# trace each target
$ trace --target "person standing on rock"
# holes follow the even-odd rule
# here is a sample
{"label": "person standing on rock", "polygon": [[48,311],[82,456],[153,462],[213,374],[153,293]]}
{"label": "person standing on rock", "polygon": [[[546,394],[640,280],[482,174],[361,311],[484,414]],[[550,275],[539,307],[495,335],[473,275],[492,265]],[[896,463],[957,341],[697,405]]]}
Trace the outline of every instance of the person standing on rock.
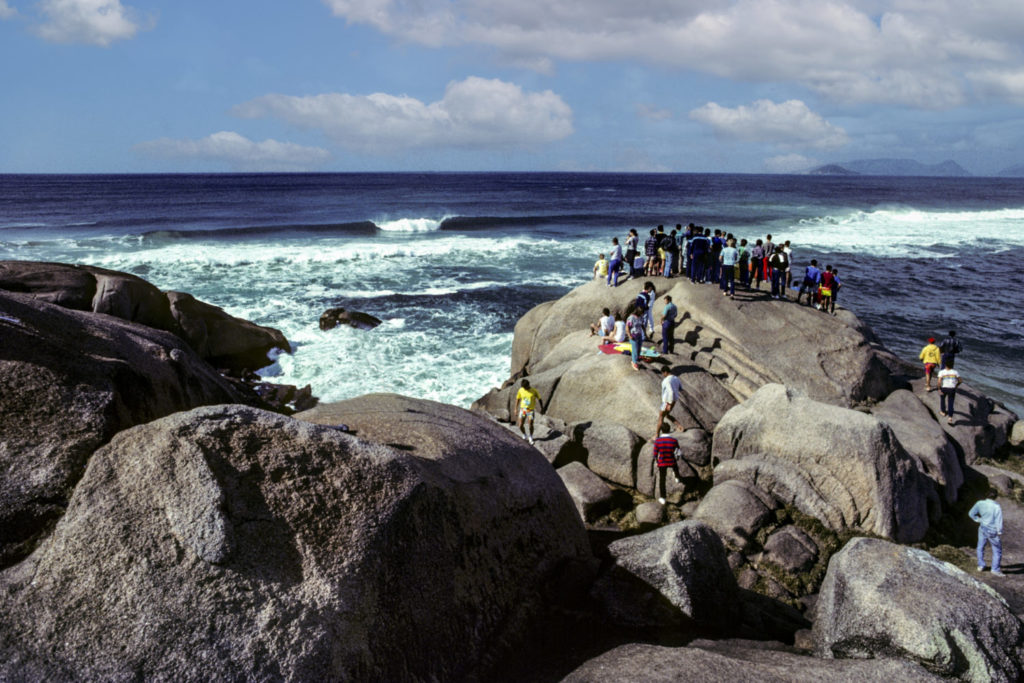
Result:
{"label": "person standing on rock", "polygon": [[635,300],[635,306],[639,316],[643,319],[647,338],[653,338],[654,332],[654,324],[653,309],[656,298],[656,292],[654,284],[650,281],[646,281],[641,292],[637,296]]}
{"label": "person standing on rock", "polygon": [[919,358],[923,361],[926,377],[926,391],[929,392],[933,391],[932,382],[932,377],[941,362],[941,353],[939,347],[935,345],[935,338],[928,338],[928,344],[920,351]]}
{"label": "person standing on rock", "polygon": [[617,287],[620,268],[623,258],[622,250],[617,237],[612,238],[612,250],[606,282],[607,286]]}
{"label": "person standing on rock", "polygon": [[821,272],[817,266],[817,259],[812,259],[809,265],[805,269],[805,273],[796,298],[796,303],[799,304],[806,290],[808,293],[808,306],[813,304],[814,295],[817,290],[821,280]]}
{"label": "person standing on rock", "polygon": [[[537,408],[542,406],[542,402],[539,394],[536,389],[531,387],[528,379],[522,379],[521,388],[517,391],[516,399],[518,419],[517,424],[521,432],[531,445],[534,443],[533,435],[534,431],[534,415]],[[525,426],[526,421],[529,423],[529,433],[527,434]]]}
{"label": "person standing on rock", "polygon": [[979,524],[978,539],[976,551],[978,572],[985,570],[984,548],[987,543],[992,549],[991,573],[996,576],[1004,576],[1000,568],[1001,558],[1001,536],[1003,529],[1003,517],[1001,507],[994,499],[997,495],[995,488],[990,488],[988,498],[977,502],[969,511],[969,517]]}
{"label": "person standing on rock", "polygon": [[630,341],[632,366],[633,370],[639,370],[640,353],[645,336],[645,323],[637,313],[636,304],[630,306],[626,322],[626,330]]}
{"label": "person standing on rock", "polygon": [[953,425],[954,404],[957,388],[962,381],[960,374],[953,367],[953,362],[951,358],[944,362],[944,368],[938,374],[938,381],[941,395],[940,398],[940,412],[947,417],[948,424]]}
{"label": "person standing on rock", "polygon": [[755,245],[750,251],[751,259],[751,277],[754,281],[755,288],[760,289],[760,285],[763,279],[764,270],[765,252],[762,239],[757,239]]}
{"label": "person standing on rock", "polygon": [[663,425],[659,430],[659,436],[652,441],[654,460],[658,470],[658,478],[657,491],[659,495],[658,500],[660,504],[665,505],[666,501],[666,476],[668,470],[672,470],[676,483],[682,483],[679,474],[677,462],[677,456],[679,445],[678,440],[669,435],[669,425]]}
{"label": "person standing on rock", "polygon": [[722,295],[734,298],[735,290],[735,267],[739,260],[739,253],[735,246],[735,238],[729,238],[719,254],[720,272],[720,287],[722,291]]}
{"label": "person standing on rock", "polygon": [[956,330],[950,330],[949,335],[939,344],[939,348],[942,355],[942,364],[945,368],[947,360],[951,363],[955,363],[955,358],[957,354],[962,353],[963,349],[961,342],[956,337]]}
{"label": "person standing on rock", "polygon": [[670,367],[666,365],[661,368],[662,379],[661,388],[661,406],[659,414],[657,426],[655,432],[656,438],[661,432],[666,416],[671,420],[677,431],[682,431],[683,427],[670,413],[681,396],[682,388],[681,382],[677,376],[671,373]]}
{"label": "person standing on rock", "polygon": [[657,258],[657,251],[659,239],[656,234],[656,230],[651,229],[649,238],[645,242],[645,256],[644,275],[649,276],[657,274],[655,271],[658,265]]}
{"label": "person standing on rock", "polygon": [[788,264],[788,259],[785,253],[781,247],[776,247],[772,255],[769,260],[769,264],[771,271],[771,294],[774,299],[786,298],[784,290],[785,274]]}
{"label": "person standing on rock", "polygon": [[662,344],[662,353],[665,354],[671,353],[674,343],[674,329],[676,322],[676,317],[678,313],[678,309],[672,301],[672,297],[667,294],[664,298],[665,306],[662,311],[661,318]]}
{"label": "person standing on rock", "polygon": [[636,278],[635,263],[638,253],[638,249],[639,239],[637,229],[630,229],[626,239],[626,248],[625,257],[630,278]]}

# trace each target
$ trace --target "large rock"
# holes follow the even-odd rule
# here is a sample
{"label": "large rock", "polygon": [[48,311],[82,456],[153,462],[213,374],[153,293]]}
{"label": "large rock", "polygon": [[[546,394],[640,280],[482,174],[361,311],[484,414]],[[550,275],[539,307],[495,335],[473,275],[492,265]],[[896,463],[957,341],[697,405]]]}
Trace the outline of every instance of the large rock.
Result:
{"label": "large rock", "polygon": [[618,590],[632,581],[635,587],[638,581],[668,603],[659,607],[672,606],[682,623],[713,630],[724,628],[737,616],[738,590],[721,541],[711,528],[700,522],[689,520],[665,526],[645,534],[620,539],[610,544],[607,549],[615,562],[615,567],[596,589],[600,600],[618,622],[645,626],[644,604],[656,606],[656,602],[648,599],[638,604],[636,591]]}
{"label": "large rock", "polygon": [[262,368],[272,363],[267,355],[274,349],[291,352],[290,344],[283,334],[274,328],[266,327],[232,316],[220,308],[198,300],[189,294],[171,291],[166,294],[172,314],[182,330],[183,337],[206,359],[215,366],[237,372]]}
{"label": "large rock", "polygon": [[756,487],[737,480],[726,480],[711,488],[701,502],[693,517],[709,525],[726,542],[745,552],[755,548],[755,535],[760,528],[770,521],[775,521],[772,512],[777,506],[774,500]]}
{"label": "large rock", "polygon": [[582,664],[563,679],[563,683],[591,683],[597,681],[644,681],[650,683],[677,683],[681,681],[757,681],[763,683],[842,683],[878,681],[942,681],[914,663],[890,659],[860,660],[822,660],[795,653],[777,644],[748,641],[711,641],[697,640],[684,647],[669,647],[651,644],[635,643],[618,646]]}
{"label": "large rock", "polygon": [[971,465],[981,458],[992,458],[998,450],[1007,443],[1017,416],[975,389],[967,382],[962,383],[958,388],[954,405],[954,420],[952,426],[940,414],[940,392],[925,393],[923,380],[916,380],[914,386],[917,394],[932,413],[939,420],[939,424],[955,442],[959,449],[961,458],[966,464]]}
{"label": "large rock", "polygon": [[599,477],[581,463],[573,462],[558,469],[557,473],[562,480],[584,522],[592,522],[609,511],[613,495],[611,488]]}
{"label": "large rock", "polygon": [[218,307],[194,299],[191,295],[178,292],[164,292],[135,275],[90,266],[19,261],[0,261],[0,290],[28,294],[39,300],[76,310],[105,314],[170,332],[181,337],[202,357],[217,366],[239,372],[258,369],[270,364],[266,354],[275,347],[290,352],[290,344],[280,331],[231,316]]}
{"label": "large rock", "polygon": [[871,411],[873,416],[890,426],[903,447],[909,454],[917,459],[923,472],[935,481],[945,503],[950,504],[957,502],[959,489],[965,480],[955,445],[929,410],[915,394],[906,390],[896,390]]}
{"label": "large rock", "polygon": [[322,313],[319,320],[319,326],[321,330],[329,330],[342,325],[364,330],[374,329],[382,323],[380,319],[366,313],[348,310],[344,308],[331,308]]}
{"label": "large rock", "polygon": [[555,574],[590,554],[583,527],[559,478],[541,456],[501,427],[455,407],[378,394],[333,407],[360,436],[242,406],[216,406],[178,414],[122,432],[94,456],[54,534],[28,561],[0,576],[0,679],[119,680],[123,679],[212,680],[449,680],[479,677],[490,658],[517,646],[525,628],[544,603],[543,589]]}
{"label": "large rock", "polygon": [[814,540],[804,531],[793,525],[788,525],[771,534],[765,543],[765,550],[762,559],[778,566],[789,572],[801,572],[807,570],[818,560],[818,547]]}
{"label": "large rock", "polygon": [[771,493],[781,502],[791,504],[837,531],[854,528],[903,542],[920,541],[929,526],[929,503],[937,498],[933,482],[920,471],[914,459],[903,449],[890,427],[868,414],[815,401],[780,385],[767,385],[723,417],[713,435],[712,458],[718,462],[714,475],[716,485],[728,479],[739,479]]}
{"label": "large rock", "polygon": [[825,657],[849,657],[896,656],[918,662],[936,674],[972,681],[1018,681],[1024,679],[1024,626],[995,591],[950,564],[937,560],[925,552],[875,539],[856,538],[831,559],[818,601],[813,636],[818,655]]}
{"label": "large rock", "polygon": [[240,402],[243,396],[204,362],[178,336],[108,316],[99,316],[54,305],[33,296],[0,291],[2,351],[0,358],[0,409],[3,437],[0,441],[0,568],[26,556],[63,513],[72,490],[92,453],[120,430],[180,411],[207,404]]}
{"label": "large rock", "polygon": [[637,455],[643,443],[642,439],[632,431],[621,425],[613,423],[577,423],[574,427],[574,440],[579,443],[586,452],[586,465],[594,473],[611,482],[630,487],[635,486]]}

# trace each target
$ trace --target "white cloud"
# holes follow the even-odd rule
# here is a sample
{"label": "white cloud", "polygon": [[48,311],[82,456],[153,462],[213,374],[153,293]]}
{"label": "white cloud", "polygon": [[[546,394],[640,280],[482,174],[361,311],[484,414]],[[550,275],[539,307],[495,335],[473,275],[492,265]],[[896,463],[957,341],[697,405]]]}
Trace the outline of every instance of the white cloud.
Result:
{"label": "white cloud", "polygon": [[173,159],[200,160],[223,162],[235,169],[249,171],[294,171],[316,169],[331,159],[331,155],[327,150],[268,139],[261,142],[252,141],[235,132],[222,131],[198,140],[175,140],[165,138],[141,143],[135,146],[136,150],[149,156]]}
{"label": "white cloud", "polygon": [[0,20],[7,19],[11,18],[17,15],[17,10],[7,4],[6,0],[0,0]]}
{"label": "white cloud", "polygon": [[634,60],[703,72],[743,81],[796,82],[844,102],[883,102],[930,108],[946,108],[958,105],[971,95],[966,74],[983,69],[1014,69],[1024,67],[1024,57],[1019,38],[1024,32],[1024,4],[1016,0],[979,0],[968,7],[951,0],[640,0],[627,3],[616,0],[387,0],[322,0],[335,14],[351,23],[367,24],[386,34],[428,46],[479,44],[494,47],[508,60],[549,70],[553,60]]}
{"label": "white cloud", "polygon": [[826,149],[841,147],[849,141],[845,130],[831,124],[808,108],[804,102],[797,100],[775,103],[769,100],[758,100],[750,106],[742,106],[732,109],[710,102],[690,112],[690,118],[710,126],[720,137],[745,141],[767,143],[778,145]]}
{"label": "white cloud", "polygon": [[346,148],[367,152],[384,152],[421,147],[490,148],[540,144],[565,138],[573,132],[571,108],[551,90],[529,94],[514,84],[474,77],[461,81],[449,83],[441,100],[427,104],[412,97],[378,93],[367,95],[332,93],[303,97],[272,94],[260,97],[235,107],[234,114],[247,118],[275,117],[300,127],[319,130]]}
{"label": "white cloud", "polygon": [[999,98],[1004,98],[1020,104],[1024,104],[1024,68],[1014,70],[1007,70],[999,71],[995,70],[983,71],[970,74],[970,79],[980,93]]}
{"label": "white cloud", "polygon": [[779,155],[765,160],[764,165],[766,169],[771,173],[791,173],[803,171],[821,164],[815,160],[802,155],[793,153],[794,154]]}
{"label": "white cloud", "polygon": [[47,18],[45,22],[37,26],[35,30],[43,38],[51,42],[64,43],[82,43],[103,46],[108,46],[114,41],[131,38],[142,28],[132,9],[121,5],[120,0],[41,0],[38,7]]}

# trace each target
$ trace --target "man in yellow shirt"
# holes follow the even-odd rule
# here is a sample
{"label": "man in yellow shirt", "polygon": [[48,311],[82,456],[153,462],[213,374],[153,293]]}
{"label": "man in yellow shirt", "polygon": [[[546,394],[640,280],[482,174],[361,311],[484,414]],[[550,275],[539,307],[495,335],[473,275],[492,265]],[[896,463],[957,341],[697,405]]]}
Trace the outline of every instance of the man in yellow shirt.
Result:
{"label": "man in yellow shirt", "polygon": [[599,258],[595,263],[593,269],[595,278],[599,278],[606,279],[608,275],[609,262],[607,260],[604,253],[599,254]]}
{"label": "man in yellow shirt", "polygon": [[[536,408],[541,406],[542,402],[539,394],[536,389],[532,388],[528,380],[523,378],[521,386],[516,395],[516,410],[518,417],[517,425],[524,437],[526,437],[531,445],[534,443],[533,435],[534,429],[534,415]],[[529,434],[527,435],[525,428],[525,422],[529,421]]]}
{"label": "man in yellow shirt", "polygon": [[925,367],[927,392],[933,391],[931,384],[933,375],[941,360],[941,352],[939,348],[935,343],[935,338],[928,338],[928,344],[920,352],[919,357],[923,362]]}

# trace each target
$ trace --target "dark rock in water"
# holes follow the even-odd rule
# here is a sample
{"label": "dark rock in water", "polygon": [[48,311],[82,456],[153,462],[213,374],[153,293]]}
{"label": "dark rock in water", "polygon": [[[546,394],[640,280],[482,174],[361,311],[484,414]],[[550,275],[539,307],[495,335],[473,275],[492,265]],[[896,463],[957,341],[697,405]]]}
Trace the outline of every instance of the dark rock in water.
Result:
{"label": "dark rock in water", "polygon": [[1024,626],[999,594],[955,566],[938,560],[925,552],[875,539],[855,538],[831,560],[817,603],[813,634],[817,654],[824,657],[847,657],[894,656],[916,661],[938,675],[973,681],[1019,681],[1024,679]]}
{"label": "dark rock in water", "polygon": [[29,294],[37,299],[71,309],[105,314],[176,334],[186,341],[203,358],[235,373],[269,366],[267,353],[276,348],[290,352],[290,344],[280,331],[233,317],[217,307],[194,299],[191,295],[175,292],[165,294],[151,284],[134,275],[90,266],[16,261],[0,261],[0,290]]}
{"label": "dark rock in water", "polygon": [[497,656],[514,649],[548,598],[544,591],[590,553],[584,529],[561,481],[541,455],[500,426],[456,407],[378,394],[332,406],[359,436],[243,406],[216,406],[180,413],[120,433],[94,456],[53,536],[22,564],[0,576],[0,680],[70,680],[157,679],[191,681],[224,680],[480,680]]}
{"label": "dark rock in water", "polygon": [[183,410],[207,404],[240,402],[244,395],[206,364],[178,336],[108,316],[99,316],[53,305],[31,296],[0,291],[0,340],[0,413],[3,417],[0,450],[0,568],[26,556],[63,513],[72,490],[92,453],[120,430]]}
{"label": "dark rock in water", "polygon": [[172,291],[165,293],[171,312],[181,329],[183,338],[206,359],[216,367],[225,368],[232,372],[259,369],[270,364],[268,354],[275,349],[291,352],[290,343],[280,331],[231,316],[220,308],[196,299],[190,294]]}
{"label": "dark rock in water", "polygon": [[372,329],[380,325],[382,321],[374,316],[364,313],[356,311],[349,311],[343,308],[330,308],[320,316],[319,323],[320,330],[329,330],[341,325],[347,325],[354,328],[367,330]]}

